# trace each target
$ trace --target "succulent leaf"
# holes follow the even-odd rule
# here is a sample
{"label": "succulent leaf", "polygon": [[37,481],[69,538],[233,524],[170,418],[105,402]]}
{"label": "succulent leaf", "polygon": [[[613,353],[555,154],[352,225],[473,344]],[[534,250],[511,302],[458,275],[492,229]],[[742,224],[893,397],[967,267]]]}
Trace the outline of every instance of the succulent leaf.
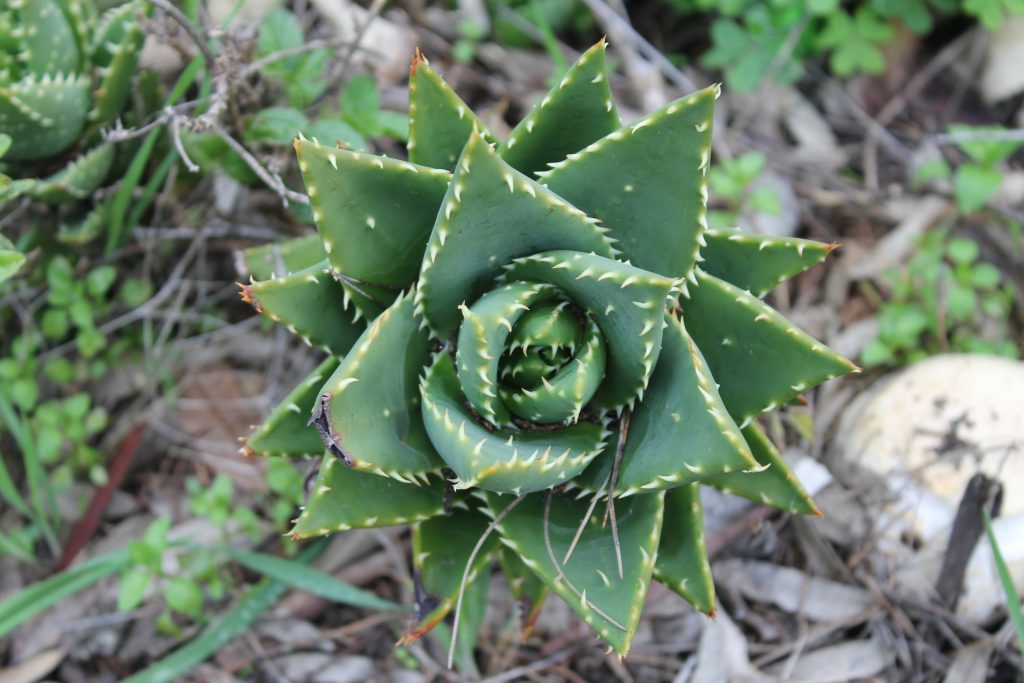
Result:
{"label": "succulent leaf", "polygon": [[308,428],[309,417],[316,405],[321,387],[337,368],[340,362],[339,357],[329,356],[295,387],[253,432],[245,441],[243,452],[271,456],[315,457],[322,454],[324,447],[316,431]]}
{"label": "succulent leaf", "polygon": [[507,581],[512,595],[517,602],[521,611],[521,620],[524,640],[528,636],[539,616],[548,592],[547,586],[524,562],[519,556],[507,547],[502,547],[499,556],[501,570]]}
{"label": "succulent leaf", "polygon": [[81,58],[73,29],[56,0],[31,0],[20,4],[17,21],[23,29],[23,50],[25,67],[29,73],[38,76],[46,74],[73,73],[78,71]]}
{"label": "succulent leaf", "polygon": [[704,539],[703,512],[698,484],[692,483],[666,491],[664,520],[661,532],[662,538],[654,570],[655,578],[692,604],[697,610],[713,616],[716,608],[715,589]]}
{"label": "succulent leaf", "polygon": [[619,128],[620,122],[607,81],[605,59],[605,42],[603,39],[582,55],[557,85],[515,127],[499,148],[499,153],[508,164],[527,175],[532,175],[547,170],[549,164],[561,161],[571,154],[606,136]]}
{"label": "succulent leaf", "polygon": [[451,176],[448,172],[401,161],[324,146],[314,142],[298,140],[295,146],[320,237],[334,267],[341,273],[371,285],[405,287],[416,280],[425,247]]}
{"label": "succulent leaf", "polygon": [[354,313],[348,311],[343,290],[330,273],[329,263],[325,261],[282,277],[240,285],[243,300],[252,305],[255,310],[282,324],[309,344],[317,346],[336,356],[344,356],[363,331],[363,324],[356,321]]}
{"label": "succulent leaf", "polygon": [[742,431],[759,466],[752,471],[731,473],[708,478],[703,483],[727,493],[743,497],[759,504],[799,514],[820,514],[817,507],[762,429],[756,424],[751,424]]}
{"label": "succulent leaf", "polygon": [[83,217],[60,225],[57,236],[58,241],[63,244],[79,246],[89,243],[102,233],[109,223],[110,203],[109,199],[95,206]]}
{"label": "succulent leaf", "polygon": [[608,433],[602,424],[581,422],[570,426],[541,431],[513,429],[490,429],[478,423],[467,408],[450,355],[443,351],[436,356],[421,385],[423,419],[431,441],[459,479],[458,488],[474,487],[490,491],[520,493],[542,490],[565,482],[580,473],[602,449]]}
{"label": "succulent leaf", "polygon": [[540,182],[570,203],[599,220],[609,229],[624,257],[638,267],[674,278],[687,276],[697,261],[702,231],[706,229],[707,169],[709,160],[714,100],[718,90],[714,86],[682,98],[602,138],[539,176]]}
{"label": "succulent leaf", "polygon": [[81,53],[84,55],[92,27],[98,16],[98,10],[95,4],[89,0],[56,0],[71,27],[74,35],[75,43]]}
{"label": "succulent leaf", "polygon": [[414,315],[411,295],[405,295],[371,323],[320,391],[320,400],[314,418],[326,446],[345,461],[350,467],[414,483],[428,472],[440,470],[443,464],[427,436],[420,414],[418,386],[419,374],[430,358],[429,338]]}
{"label": "succulent leaf", "polygon": [[107,11],[101,19],[94,41],[93,60],[97,67],[100,78],[89,120],[95,124],[104,125],[113,121],[124,108],[131,91],[132,82],[145,36],[133,15],[145,11],[146,5],[137,1],[123,4]]}
{"label": "succulent leaf", "polygon": [[491,577],[489,572],[481,570],[473,581],[468,582],[463,595],[459,618],[457,636],[457,648],[454,654],[454,662],[460,672],[475,679],[480,677],[475,660],[475,649],[483,628],[487,610]]}
{"label": "succulent leaf", "polygon": [[[727,412],[715,386],[715,381],[701,353],[688,334],[682,322],[668,316],[661,355],[643,400],[636,405],[630,416],[628,434],[616,481],[616,494],[621,495],[674,487],[701,480],[711,475],[751,469],[757,464],[742,434]],[[573,483],[586,491],[595,491],[604,488],[612,470],[616,441],[613,437],[611,444],[586,472]]]}
{"label": "succulent leaf", "polygon": [[460,155],[474,129],[481,132],[490,142],[493,138],[479,119],[432,68],[423,56],[417,52],[410,69],[409,136],[407,147],[409,159],[412,163],[449,171],[453,170]]}
{"label": "succulent leaf", "polygon": [[[144,37],[136,16],[150,6],[142,0],[109,3],[115,5],[100,18],[96,0],[19,0],[5,3],[0,11],[0,127],[14,139],[4,161],[15,162],[8,167],[18,179],[0,190],[0,205],[23,194],[48,203],[82,203],[91,199],[108,176],[114,152],[108,143],[89,150],[99,137],[100,127],[110,123],[125,110]],[[99,200],[91,207],[76,207],[70,214],[83,217],[74,225],[62,227],[59,239],[68,244],[81,244],[104,227],[97,217],[108,213]],[[78,146],[69,166],[39,181],[37,162],[46,161],[49,173],[55,158]]]}
{"label": "succulent leaf", "polygon": [[780,283],[804,271],[823,260],[837,245],[796,238],[753,234],[737,230],[707,230],[704,235],[707,243],[699,252],[704,260],[701,266],[702,270],[758,297],[762,297]]}
{"label": "succulent leaf", "polygon": [[823,381],[856,370],[854,365],[808,335],[753,295],[711,275],[698,271],[696,278],[698,286],[690,288],[688,300],[684,301],[683,317],[694,340],[703,353],[720,388],[721,397],[733,418],[743,425],[762,412],[776,407]]}
{"label": "succulent leaf", "polygon": [[114,147],[108,143],[94,148],[71,163],[55,174],[35,184],[28,194],[51,203],[85,199],[93,194],[107,178],[114,160]]}
{"label": "succulent leaf", "polygon": [[315,234],[245,249],[241,254],[241,263],[237,266],[241,272],[249,272],[254,280],[265,280],[286,275],[318,264],[328,258],[319,237]]}
{"label": "succulent leaf", "polygon": [[[820,260],[832,247],[802,240],[706,230],[707,169],[715,87],[694,94],[619,129],[603,69],[604,46],[591,49],[495,151],[491,136],[418,54],[410,78],[410,163],[299,142],[296,146],[324,249],[306,239],[245,254],[262,280],[246,290],[257,301],[258,287],[280,294],[273,307],[298,330],[362,329],[352,318],[365,315],[370,325],[316,396],[309,381],[292,394],[331,454],[295,531],[299,536],[415,520],[416,618],[402,640],[414,640],[445,616],[463,595],[461,658],[471,667],[471,647],[495,554],[524,610],[527,629],[549,589],[557,593],[621,654],[628,651],[652,574],[704,611],[713,614],[715,601],[703,536],[699,485],[710,485],[789,512],[815,513],[814,504],[754,420],[761,413],[855,367],[793,326],[756,296]],[[275,412],[261,440],[297,444],[295,415]],[[302,279],[318,271],[336,280]],[[527,178],[545,162],[553,169]]]}
{"label": "succulent leaf", "polygon": [[509,425],[511,418],[508,409],[498,395],[499,364],[504,355],[508,339],[523,313],[539,302],[557,298],[557,289],[548,285],[529,282],[515,282],[487,292],[469,308],[463,308],[463,320],[458,334],[457,368],[458,380],[464,394],[475,410],[488,420],[500,426]]}
{"label": "succulent leaf", "polygon": [[426,520],[445,513],[445,484],[439,477],[430,477],[427,485],[417,486],[349,468],[333,455],[327,453],[322,462],[321,468],[305,507],[291,532],[292,537],[297,539],[319,536],[355,528],[372,528],[405,524]]}
{"label": "succulent leaf", "polygon": [[664,309],[673,287],[673,281],[663,277],[602,256],[566,250],[540,252],[514,260],[503,275],[506,280],[527,280],[550,283],[564,292],[568,300],[593,317],[601,331],[608,348],[605,378],[594,399],[597,406],[603,408],[616,408],[634,400],[646,386],[658,359],[662,344]]}
{"label": "succulent leaf", "polygon": [[459,304],[474,301],[490,287],[505,265],[515,258],[553,249],[592,252],[610,258],[615,254],[609,241],[583,213],[503,162],[479,134],[473,134],[463,151],[433,228],[422,262],[418,292],[423,314],[434,331],[443,339],[453,333],[460,320]]}
{"label": "succulent leaf", "polygon": [[[660,492],[635,496],[615,502],[619,544],[621,548],[622,572],[620,578],[615,546],[610,530],[602,525],[602,508],[585,518],[590,511],[587,501],[543,492],[529,495],[497,524],[503,542],[553,591],[565,601],[620,654],[626,654],[635,632],[653,571],[662,525],[664,493]],[[497,516],[507,505],[510,498],[488,493],[490,511]],[[586,525],[568,561],[564,559],[584,518]]]}
{"label": "succulent leaf", "polygon": [[[415,626],[407,630],[402,642],[411,642],[432,628],[456,606],[465,571],[474,549],[489,525],[489,519],[476,509],[467,507],[454,507],[450,516],[438,517],[416,524],[413,528],[412,543],[413,561],[431,605],[437,605],[423,615]],[[499,548],[499,540],[495,533],[485,539],[469,568],[467,587],[479,578],[486,578],[486,571]]]}
{"label": "succulent leaf", "polygon": [[64,151],[77,139],[84,126],[89,105],[90,83],[86,77],[73,75],[52,77],[48,74],[38,78],[31,76],[5,87],[0,84],[0,128],[12,137],[13,143],[5,156],[5,160],[18,161],[43,159]]}
{"label": "succulent leaf", "polygon": [[[513,388],[504,386],[499,389],[499,394],[509,409],[522,419],[543,423],[563,422],[568,423],[578,420],[582,409],[590,402],[604,379],[607,360],[606,343],[596,323],[589,316],[585,322],[580,347],[577,353],[572,346],[542,346],[534,357],[542,361],[544,370],[536,384]],[[573,316],[564,308],[560,308],[564,316]],[[558,351],[565,351],[564,362]],[[554,357],[549,360],[545,355]]]}

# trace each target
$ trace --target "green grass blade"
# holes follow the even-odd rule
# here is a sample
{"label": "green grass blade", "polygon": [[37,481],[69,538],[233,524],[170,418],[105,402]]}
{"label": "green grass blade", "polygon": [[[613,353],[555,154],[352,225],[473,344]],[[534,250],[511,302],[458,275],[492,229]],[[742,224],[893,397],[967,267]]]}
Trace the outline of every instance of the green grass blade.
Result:
{"label": "green grass blade", "polygon": [[274,605],[288,587],[284,584],[270,579],[264,579],[247,591],[236,606],[215,620],[196,638],[156,663],[122,681],[122,683],[167,683],[178,680],[193,668],[213,655],[237,636],[244,632],[257,617]]}
{"label": "green grass blade", "polygon": [[400,605],[377,597],[296,560],[283,558],[255,552],[248,552],[229,548],[225,551],[233,560],[246,567],[265,576],[294,588],[306,591],[335,602],[372,609],[385,610],[401,610],[406,609]]}
{"label": "green grass blade", "polygon": [[36,562],[36,558],[32,551],[32,547],[26,547],[18,543],[13,536],[8,536],[0,531],[0,555],[6,555],[14,557],[21,561],[32,565]]}
{"label": "green grass blade", "polygon": [[[122,683],[166,683],[179,680],[189,671],[210,657],[243,632],[264,612],[274,605],[289,587],[286,583],[270,578],[265,578],[247,591],[235,606],[211,622],[197,637],[168,656],[143,670],[123,680]],[[327,544],[325,540],[310,544],[294,562],[300,565],[308,564],[323,551]]]}
{"label": "green grass blade", "polygon": [[[1008,602],[1007,609],[1010,618],[1014,625],[1016,632],[1020,649],[1024,653],[1024,613],[1022,613],[1021,598],[1016,588],[1011,574],[999,547],[993,530],[991,518],[987,509],[983,509],[986,533],[989,541],[999,577]],[[1021,679],[1024,681],[1024,674]]]}
{"label": "green grass blade", "polygon": [[138,224],[142,216],[152,203],[170,171],[178,160],[178,152],[172,149],[168,151],[144,187],[140,197],[132,207],[127,220],[127,225],[131,227]]}
{"label": "green grass blade", "polygon": [[[126,220],[128,209],[132,196],[142,177],[157,140],[164,129],[158,127],[147,135],[135,154],[113,199],[109,230],[107,238],[106,252],[110,253],[120,247],[124,240],[126,230],[132,226]],[[179,77],[166,102],[166,106],[171,106],[176,103],[192,83],[205,64],[203,57],[196,57],[186,68]]]}
{"label": "green grass blade", "polygon": [[30,517],[31,513],[30,509],[20,494],[5,464],[2,454],[0,454],[0,496],[9,505],[26,517]]}
{"label": "green grass blade", "polygon": [[6,424],[22,452],[31,501],[35,508],[33,516],[43,532],[51,549],[55,553],[59,551],[59,544],[54,524],[58,517],[54,494],[47,474],[37,455],[33,439],[27,424],[7,398],[0,396],[0,421]]}
{"label": "green grass blade", "polygon": [[0,638],[24,622],[61,600],[95,583],[104,577],[119,571],[130,564],[130,558],[127,550],[122,550],[96,557],[78,566],[55,575],[34,584],[16,594],[0,605]]}

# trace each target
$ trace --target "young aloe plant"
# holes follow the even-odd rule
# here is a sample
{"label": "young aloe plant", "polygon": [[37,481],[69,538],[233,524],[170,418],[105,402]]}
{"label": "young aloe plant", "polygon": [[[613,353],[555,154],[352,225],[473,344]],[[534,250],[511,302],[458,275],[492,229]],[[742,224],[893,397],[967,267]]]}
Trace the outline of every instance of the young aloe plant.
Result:
{"label": "young aloe plant", "polygon": [[[135,17],[146,8],[142,0],[134,0],[99,13],[94,0],[10,0],[0,10],[0,129],[11,137],[12,143],[3,159],[5,170],[17,179],[0,190],[0,205],[24,193],[47,202],[62,202],[88,198],[107,178],[114,160],[113,146],[97,142],[99,129],[113,122],[126,105],[144,36]],[[47,169],[53,165],[41,163],[65,156],[72,149],[77,155],[60,169],[41,178],[34,175],[40,168]]]}
{"label": "young aloe plant", "polygon": [[756,422],[758,415],[788,402],[825,380],[857,368],[797,328],[759,298],[777,284],[822,260],[833,247],[811,241],[706,229],[707,173],[716,85],[676,101],[623,127],[608,88],[603,41],[585,53],[553,90],[500,143],[419,54],[411,63],[409,161],[356,153],[299,138],[295,145],[319,235],[247,253],[254,280],[242,288],[244,299],[330,355],[248,439],[244,452],[297,456],[327,452],[312,492],[291,534],[300,539],[361,527],[411,524],[418,605],[405,639],[417,638],[451,611],[496,562],[533,618],[549,589],[559,595],[619,653],[628,651],[652,576],[709,614],[716,606],[703,536],[700,485],[710,486],[792,513],[816,513],[816,508]]}

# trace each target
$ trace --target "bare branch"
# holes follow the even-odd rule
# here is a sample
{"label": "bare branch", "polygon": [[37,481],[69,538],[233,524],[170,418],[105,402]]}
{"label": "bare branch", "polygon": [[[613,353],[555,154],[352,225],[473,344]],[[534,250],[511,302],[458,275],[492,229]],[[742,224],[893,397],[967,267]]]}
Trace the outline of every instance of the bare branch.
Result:
{"label": "bare branch", "polygon": [[281,197],[286,206],[289,200],[302,204],[309,204],[309,200],[306,195],[287,188],[280,178],[266,169],[247,149],[218,124],[214,123],[210,130],[227,143],[260,178],[265,184]]}

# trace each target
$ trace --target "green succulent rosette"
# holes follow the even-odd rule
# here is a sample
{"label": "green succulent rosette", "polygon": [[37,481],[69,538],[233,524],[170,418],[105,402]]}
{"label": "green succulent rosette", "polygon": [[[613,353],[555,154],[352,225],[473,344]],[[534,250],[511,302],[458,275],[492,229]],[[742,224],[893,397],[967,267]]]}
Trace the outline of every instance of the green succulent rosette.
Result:
{"label": "green succulent rosette", "polygon": [[245,256],[254,277],[242,295],[257,308],[330,355],[247,440],[248,451],[270,455],[325,455],[315,486],[292,532],[300,538],[360,527],[413,524],[413,559],[424,598],[408,637],[417,637],[453,609],[463,591],[497,562],[532,617],[549,590],[559,595],[620,654],[628,650],[652,576],[709,614],[716,604],[703,537],[699,485],[707,485],[794,513],[817,510],[754,418],[855,367],[791,324],[759,298],[773,286],[820,261],[832,248],[815,242],[706,228],[707,174],[716,86],[689,95],[628,125],[621,125],[608,87],[603,41],[588,51],[501,143],[419,56],[411,70],[409,161],[353,152],[302,139],[295,144],[319,236],[251,250]]}
{"label": "green succulent rosette", "polygon": [[[93,0],[11,0],[0,5],[0,129],[13,140],[2,161],[5,170],[17,179],[0,189],[0,204],[26,194],[43,201],[57,203],[88,199],[108,177],[115,159],[113,146],[99,141],[100,128],[111,125],[126,107],[144,38],[136,16],[147,11],[147,4],[139,0],[119,4],[101,13]],[[58,170],[43,177],[36,176],[36,164],[59,158],[74,150],[75,154]]]}

